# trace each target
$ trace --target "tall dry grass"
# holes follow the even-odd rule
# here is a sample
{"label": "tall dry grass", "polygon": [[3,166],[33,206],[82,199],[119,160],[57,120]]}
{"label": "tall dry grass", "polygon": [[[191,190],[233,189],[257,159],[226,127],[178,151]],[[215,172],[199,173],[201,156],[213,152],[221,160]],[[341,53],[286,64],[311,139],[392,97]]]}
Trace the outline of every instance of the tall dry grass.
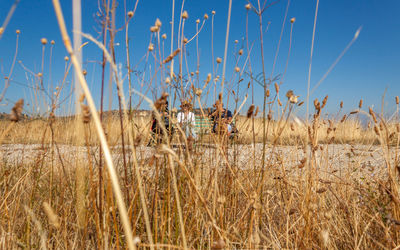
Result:
{"label": "tall dry grass", "polygon": [[[173,48],[174,33],[171,37],[171,55],[165,55],[161,21],[157,20],[151,28],[152,39],[144,58],[148,64],[154,57],[154,71],[149,69],[150,78],[140,78],[140,84],[135,88],[128,69],[130,91],[125,99],[113,43],[109,44],[115,37],[116,1],[100,1],[102,43],[87,34],[81,34],[97,45],[103,57],[100,111],[98,117],[85,79],[70,44],[65,44],[71,56],[66,59],[65,75],[54,96],[42,89],[44,69],[34,77],[32,97],[41,108],[44,104],[51,111],[41,119],[21,119],[22,101],[12,109],[10,119],[0,122],[0,249],[24,248],[103,249],[139,248],[144,249],[231,249],[307,248],[352,249],[398,248],[400,243],[399,156],[400,129],[398,115],[399,98],[395,100],[397,111],[391,119],[359,104],[358,109],[338,118],[324,118],[328,97],[320,101],[315,99],[308,109],[312,118],[301,121],[294,116],[302,104],[291,90],[284,97],[279,93],[283,82],[268,80],[264,69],[261,83],[264,93],[264,104],[261,110],[255,107],[254,96],[248,98],[256,79],[251,78],[247,88],[238,88],[246,67],[251,71],[251,48],[247,38],[247,54],[235,46],[236,60],[231,79],[227,82],[229,71],[224,57],[222,81],[217,77],[222,59],[217,57],[214,69],[214,50],[212,56],[213,72],[208,74],[204,85],[200,80],[200,73],[190,71],[185,54],[191,41],[196,41],[208,19],[207,14],[193,37],[186,38],[184,27],[191,20],[182,3],[179,17],[178,38],[177,48]],[[188,140],[174,118],[170,120],[176,128],[175,136],[169,137],[156,108],[168,98],[172,107],[178,107],[179,98],[190,99],[205,116],[207,99],[225,101],[234,100],[236,125],[239,131],[238,136],[230,140],[226,134],[208,134],[200,138],[191,150]],[[62,93],[68,91],[64,84],[70,68],[69,58],[73,62],[86,96],[76,96],[82,110],[81,116],[65,118],[56,117]],[[162,129],[162,143],[148,148],[151,117],[131,114],[135,99],[149,102]],[[109,68],[109,81],[117,85],[118,116],[104,115],[104,86]],[[259,17],[259,28],[263,32],[263,11],[271,6],[257,2],[256,7],[248,3],[244,10]],[[138,1],[131,12],[126,10],[125,26],[127,42],[129,22],[134,16]],[[54,1],[63,35],[67,38],[58,1]],[[246,101],[252,99],[252,104],[245,117],[238,115]],[[148,99],[148,90],[157,98],[154,103]],[[361,114],[371,122],[366,125],[359,120]],[[218,94],[220,88],[228,90],[226,95]],[[160,90],[169,91],[160,98]],[[42,41],[42,55],[47,46]],[[280,52],[278,44],[274,62]],[[229,23],[228,19],[226,38],[228,41]],[[129,58],[129,47],[126,41],[126,52]],[[216,12],[212,12],[212,28]],[[281,34],[287,17],[285,13]],[[290,22],[292,32],[295,19]],[[184,84],[191,86],[185,91]],[[109,101],[114,97],[110,91]]]}

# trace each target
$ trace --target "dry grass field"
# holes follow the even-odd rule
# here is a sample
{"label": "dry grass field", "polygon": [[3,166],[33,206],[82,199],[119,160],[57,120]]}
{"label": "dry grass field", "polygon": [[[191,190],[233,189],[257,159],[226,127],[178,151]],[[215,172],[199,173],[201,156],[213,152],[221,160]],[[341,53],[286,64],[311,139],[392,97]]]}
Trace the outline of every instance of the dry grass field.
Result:
{"label": "dry grass field", "polygon": [[[154,57],[154,71],[129,93],[124,95],[120,77],[123,73],[131,89],[131,73],[129,61],[125,62],[128,72],[120,72],[114,55],[115,9],[105,5],[111,1],[99,1],[105,20],[99,30],[111,37],[99,42],[87,35],[74,33],[99,46],[99,54],[103,54],[103,72],[111,69],[110,82],[118,86],[114,97],[118,106],[118,115],[102,117],[104,99],[98,100],[102,107],[96,107],[85,77],[86,73],[73,51],[65,26],[58,0],[52,0],[67,52],[65,74],[53,95],[46,95],[38,86],[43,83],[42,73],[36,75],[31,96],[48,112],[38,118],[20,119],[27,109],[21,100],[16,103],[8,118],[0,121],[0,249],[247,249],[400,249],[400,146],[399,99],[387,101],[398,111],[389,120],[384,112],[379,114],[361,103],[351,113],[344,113],[342,106],[334,119],[324,110],[329,96],[322,100],[306,98],[300,102],[292,91],[280,93],[280,84],[272,81],[268,83],[264,72],[263,103],[259,108],[252,104],[248,110],[240,110],[242,101],[250,103],[252,81],[239,93],[239,85],[243,72],[238,65],[231,71],[238,76],[229,82],[215,75],[186,72],[188,77],[205,77],[195,87],[191,81],[184,82],[182,69],[188,65],[182,52],[189,41],[183,36],[188,13],[183,11],[173,22],[179,22],[178,48],[161,54],[161,23],[159,19],[151,28],[153,42],[145,53],[149,62]],[[158,106],[178,93],[190,99],[196,107],[203,109],[204,99],[235,100],[239,112],[234,113],[239,134],[231,140],[226,134],[205,134],[191,146],[175,118],[170,120],[177,130],[171,139],[163,129],[162,142],[149,146],[151,116],[129,116],[131,94],[148,103],[159,122]],[[63,113],[60,107],[65,79],[72,67],[77,73],[77,84],[83,88],[83,95],[75,98],[82,113],[73,118],[59,117],[53,114]],[[308,119],[299,120],[295,115],[297,111],[309,103]],[[134,11],[129,11],[124,29],[128,35],[129,21],[134,15]],[[149,100],[146,88],[158,94],[154,101]],[[254,55],[264,59],[262,34],[259,42],[262,51]],[[228,90],[226,95],[216,93],[217,85]],[[248,53],[248,49],[233,52],[239,57]],[[257,8],[248,3],[243,10],[248,12]],[[202,22],[210,21],[212,13],[204,16]],[[44,54],[47,41],[42,40]],[[258,9],[258,15],[262,21],[262,11]],[[184,91],[183,84],[192,85]],[[290,19],[291,29],[296,19]],[[221,64],[221,58],[216,58],[217,65]],[[193,38],[202,34],[200,30]],[[72,103],[68,109],[74,110]],[[126,50],[129,58],[129,45]]]}

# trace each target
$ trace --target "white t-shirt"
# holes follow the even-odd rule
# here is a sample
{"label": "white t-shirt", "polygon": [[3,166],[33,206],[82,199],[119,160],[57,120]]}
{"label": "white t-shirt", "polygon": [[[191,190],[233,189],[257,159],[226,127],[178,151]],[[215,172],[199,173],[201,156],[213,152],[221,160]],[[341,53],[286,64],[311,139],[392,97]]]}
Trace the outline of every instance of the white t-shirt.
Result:
{"label": "white t-shirt", "polygon": [[186,114],[183,112],[179,112],[177,115],[177,121],[180,123],[185,123],[189,124],[194,127],[195,125],[195,116],[193,112],[188,112],[190,113]]}

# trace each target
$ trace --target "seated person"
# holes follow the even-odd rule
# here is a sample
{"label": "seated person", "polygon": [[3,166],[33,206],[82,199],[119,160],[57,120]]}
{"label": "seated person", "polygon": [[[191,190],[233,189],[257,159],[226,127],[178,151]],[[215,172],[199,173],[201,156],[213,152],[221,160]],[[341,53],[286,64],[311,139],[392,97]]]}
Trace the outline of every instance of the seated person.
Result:
{"label": "seated person", "polygon": [[213,132],[222,134],[225,133],[229,136],[230,136],[233,130],[232,123],[233,116],[231,111],[226,109],[223,107],[223,103],[218,100],[214,105],[215,109],[211,114],[210,116],[213,121]]}

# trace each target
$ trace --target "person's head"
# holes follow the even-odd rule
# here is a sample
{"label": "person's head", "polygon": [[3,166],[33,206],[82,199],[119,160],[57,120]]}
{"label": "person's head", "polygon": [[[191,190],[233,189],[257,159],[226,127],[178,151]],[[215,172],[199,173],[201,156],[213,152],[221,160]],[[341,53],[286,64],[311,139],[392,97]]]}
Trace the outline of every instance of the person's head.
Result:
{"label": "person's head", "polygon": [[182,101],[180,106],[183,111],[186,112],[190,111],[192,106],[190,102],[185,100],[186,101]]}

